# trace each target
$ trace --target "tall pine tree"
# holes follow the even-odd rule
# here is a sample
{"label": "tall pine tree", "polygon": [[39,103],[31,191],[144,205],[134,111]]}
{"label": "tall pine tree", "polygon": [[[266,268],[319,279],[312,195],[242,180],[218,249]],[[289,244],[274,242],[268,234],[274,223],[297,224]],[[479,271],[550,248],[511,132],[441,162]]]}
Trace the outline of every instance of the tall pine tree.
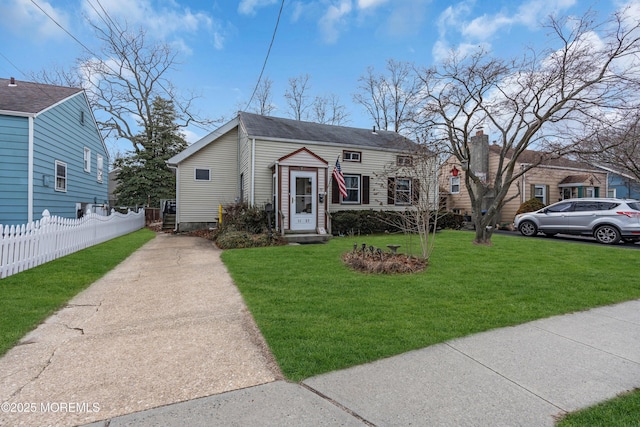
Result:
{"label": "tall pine tree", "polygon": [[118,170],[116,175],[118,183],[115,190],[118,206],[145,206],[158,207],[161,199],[175,199],[175,176],[165,162],[188,146],[176,123],[176,114],[173,102],[156,96],[152,105],[152,122],[135,137],[134,144],[137,150],[129,152],[127,156],[115,160],[114,167]]}

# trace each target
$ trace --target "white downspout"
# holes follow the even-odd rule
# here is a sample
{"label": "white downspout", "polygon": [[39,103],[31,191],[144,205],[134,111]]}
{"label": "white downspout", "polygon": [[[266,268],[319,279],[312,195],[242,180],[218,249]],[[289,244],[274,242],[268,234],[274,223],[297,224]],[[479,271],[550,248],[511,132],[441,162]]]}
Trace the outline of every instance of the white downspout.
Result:
{"label": "white downspout", "polygon": [[[176,177],[176,209],[174,229],[174,233],[177,233],[179,229],[180,213],[180,182],[178,170],[178,165],[172,166],[167,165],[169,169],[173,170]],[[162,211],[160,214],[163,215]]]}
{"label": "white downspout", "polygon": [[[28,119],[28,203],[28,215],[27,222],[29,223],[33,222],[33,201],[34,193],[33,189],[34,183],[34,164],[33,166],[34,158],[34,118],[30,116]],[[54,178],[54,184],[55,182],[55,176]]]}
{"label": "white downspout", "polygon": [[254,206],[255,202],[255,197],[254,193],[255,189],[255,138],[252,138],[251,159],[251,183],[250,187],[251,195],[251,199],[250,206]]}
{"label": "white downspout", "polygon": [[241,123],[238,115],[238,120],[237,143],[237,171],[236,180],[237,182],[236,193],[238,197],[236,200],[239,201],[240,191],[242,185],[240,181],[240,177],[242,176],[241,163],[241,140],[242,142],[241,133]]}

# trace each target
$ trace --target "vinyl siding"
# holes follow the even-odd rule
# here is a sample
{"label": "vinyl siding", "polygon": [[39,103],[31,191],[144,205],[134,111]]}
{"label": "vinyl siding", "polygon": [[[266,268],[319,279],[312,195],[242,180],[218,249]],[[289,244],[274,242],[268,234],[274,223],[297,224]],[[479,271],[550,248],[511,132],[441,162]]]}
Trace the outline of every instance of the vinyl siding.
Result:
{"label": "vinyl siding", "polygon": [[0,116],[0,224],[7,225],[15,225],[25,223],[28,215],[28,117]]}
{"label": "vinyl siding", "polygon": [[[353,174],[370,176],[370,204],[340,204],[332,203],[329,195],[329,211],[346,210],[364,210],[373,209],[404,210],[406,206],[388,205],[387,200],[387,176],[384,171],[390,164],[395,165],[397,153],[387,151],[367,149],[357,149],[362,153],[360,162],[352,162],[342,161],[343,148],[310,143],[305,144],[256,140],[256,152],[255,171],[256,175],[255,188],[255,204],[261,204],[271,199],[272,190],[272,174],[270,166],[277,160],[301,148],[305,147],[321,158],[328,162],[328,177],[330,177],[335,165],[335,161],[339,156],[343,174]],[[424,184],[421,188],[428,188]],[[325,191],[324,188],[318,191]]]}
{"label": "vinyl siding", "polygon": [[[107,174],[108,156],[94,123],[84,95],[81,93],[37,116],[34,121],[34,220],[40,219],[44,209],[48,209],[52,215],[73,218],[77,217],[76,203],[89,203],[108,204],[108,179]],[[56,159],[67,164],[67,192],[55,191],[55,163]],[[97,181],[97,155],[102,155],[104,159],[103,172],[103,183]],[[84,147],[91,149],[91,168],[89,173],[84,170]],[[84,112],[84,123],[80,122],[81,112]],[[48,179],[48,185],[44,182]]]}
{"label": "vinyl siding", "polygon": [[[640,183],[629,178],[613,173],[609,173],[609,189],[616,188],[616,197],[619,198],[640,199]],[[601,191],[601,196],[603,194]]]}
{"label": "vinyl siding", "polygon": [[[584,174],[589,173],[601,181],[593,185],[600,188],[600,197],[604,197],[606,184],[606,174],[551,167],[540,166],[526,172],[526,174],[518,180],[518,186],[515,182],[510,187],[505,200],[511,199],[501,210],[499,222],[504,223],[512,222],[521,203],[532,198],[531,185],[543,185],[548,186],[547,205],[556,202],[560,199],[559,184],[567,175]],[[447,195],[447,210],[458,209],[462,215],[471,215],[472,208],[468,192],[465,186],[465,174],[457,160],[451,158],[442,166],[439,178],[440,186],[444,191],[443,195]],[[451,195],[449,182],[450,172],[455,164],[459,171],[460,181],[460,193]],[[489,174],[488,179],[492,180],[495,176],[492,171],[496,170],[498,166],[499,156],[490,152],[489,165]],[[520,164],[516,164],[516,171],[520,170]]]}
{"label": "vinyl siding", "polygon": [[[237,151],[238,134],[235,128],[199,151],[197,155],[191,156],[178,165],[178,223],[202,223],[217,222],[218,218],[219,205],[224,205],[234,202],[237,197],[238,182]],[[210,181],[195,181],[195,168],[211,169]]]}

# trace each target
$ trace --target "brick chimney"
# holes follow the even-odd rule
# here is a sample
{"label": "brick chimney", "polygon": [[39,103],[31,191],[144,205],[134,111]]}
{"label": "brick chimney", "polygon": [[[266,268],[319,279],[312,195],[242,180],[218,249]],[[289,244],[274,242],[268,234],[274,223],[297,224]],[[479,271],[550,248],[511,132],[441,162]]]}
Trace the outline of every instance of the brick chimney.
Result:
{"label": "brick chimney", "polygon": [[489,168],[489,136],[484,134],[482,128],[478,128],[475,136],[471,137],[469,141],[470,158],[469,165],[470,170],[477,174],[484,174],[485,177],[488,176]]}

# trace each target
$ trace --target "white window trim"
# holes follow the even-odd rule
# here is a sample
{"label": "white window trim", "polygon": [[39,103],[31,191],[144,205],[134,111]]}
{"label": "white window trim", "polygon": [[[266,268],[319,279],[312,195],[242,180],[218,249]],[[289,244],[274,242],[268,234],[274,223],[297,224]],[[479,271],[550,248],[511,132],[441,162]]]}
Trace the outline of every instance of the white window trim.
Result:
{"label": "white window trim", "polygon": [[[55,191],[62,192],[67,192],[68,184],[68,171],[67,164],[64,162],[60,162],[62,161],[55,160],[54,170],[55,182]],[[59,176],[58,175],[58,166],[63,166],[64,168],[65,173],[64,177],[59,177],[64,180],[64,187],[59,186],[58,183]]]}
{"label": "white window trim", "polygon": [[[413,179],[405,177],[396,177],[395,182],[394,195],[394,199],[395,205],[404,206],[408,206],[412,204],[413,197]],[[397,196],[401,193],[405,193],[405,191],[400,191],[398,183],[401,180],[408,180],[408,201],[402,200]]]}
{"label": "white window trim", "polygon": [[[211,181],[211,169],[209,168],[194,168],[194,180],[197,181],[204,181],[206,182]],[[208,173],[208,178],[206,179],[201,179],[197,177],[197,171],[200,171],[198,170],[202,171],[206,170]]]}
{"label": "white window trim", "polygon": [[353,174],[344,174],[345,180],[345,185],[347,181],[347,178],[357,178],[358,185],[357,189],[351,187],[347,187],[347,191],[352,190],[357,190],[357,201],[344,200],[344,199],[341,195],[341,203],[346,204],[361,204],[362,183],[362,179],[361,175]]}
{"label": "white window trim", "polygon": [[546,205],[547,205],[547,196],[546,185],[534,185],[534,192],[533,197],[538,198],[537,191],[538,189],[542,190],[542,198],[541,202]]}
{"label": "white window trim", "polygon": [[[451,194],[459,194],[460,192],[461,180],[459,175],[457,176],[451,176],[450,178],[449,189]],[[454,181],[455,180],[457,180],[457,185],[458,189],[457,191],[453,191]]]}
{"label": "white window trim", "polygon": [[102,155],[98,155],[96,156],[97,162],[97,182],[101,183],[103,182],[104,170],[104,162],[103,157]]}
{"label": "white window trim", "polygon": [[91,149],[87,147],[84,147],[84,155],[83,159],[84,163],[83,162],[84,171],[90,173],[91,171]]}
{"label": "white window trim", "polygon": [[413,163],[413,159],[411,156],[405,155],[398,155],[396,159],[397,166],[404,166],[411,167]]}
{"label": "white window trim", "polygon": [[361,162],[362,160],[362,156],[361,152],[357,151],[343,151],[343,161],[352,162]]}

